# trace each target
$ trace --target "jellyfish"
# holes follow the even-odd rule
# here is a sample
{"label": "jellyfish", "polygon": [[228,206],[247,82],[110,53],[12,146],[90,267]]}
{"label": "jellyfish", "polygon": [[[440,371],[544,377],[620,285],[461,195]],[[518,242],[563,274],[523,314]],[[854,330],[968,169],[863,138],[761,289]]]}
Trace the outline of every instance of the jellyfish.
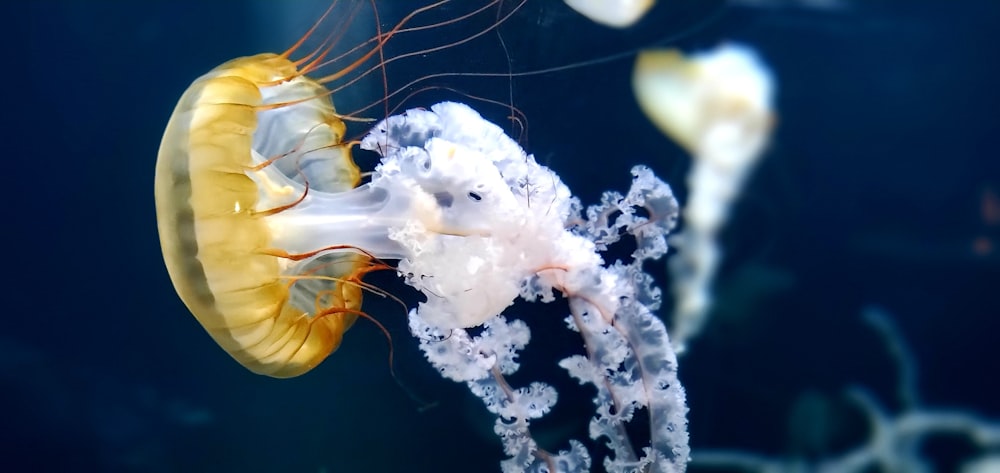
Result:
{"label": "jellyfish", "polygon": [[[310,370],[337,348],[350,325],[360,316],[363,291],[382,291],[361,281],[368,272],[391,268],[425,298],[408,313],[408,324],[426,358],[443,376],[464,383],[497,417],[494,431],[504,443],[503,471],[585,471],[599,457],[607,471],[683,472],[689,457],[685,394],[677,376],[678,365],[665,326],[655,314],[661,303],[660,291],[643,268],[646,262],[663,257],[679,211],[671,189],[644,166],[634,166],[632,186],[626,194],[607,191],[599,204],[585,209],[558,176],[468,105],[448,101],[390,116],[375,124],[358,144],[381,158],[365,183],[349,152],[353,142],[343,140],[344,127],[320,81],[310,79],[285,55],[268,54],[230,61],[197,80],[182,97],[168,125],[157,161],[155,191],[161,244],[168,271],[180,297],[217,343],[251,371],[277,377],[295,376]],[[566,326],[582,338],[583,349],[558,363],[593,396],[594,411],[588,434],[610,451],[590,453],[582,442],[572,442],[569,450],[548,453],[530,436],[530,421],[546,414],[557,401],[555,388],[539,381],[516,390],[504,377],[518,369],[518,353],[531,339],[525,321],[507,322],[504,313],[518,299],[529,302],[567,301]],[[603,254],[622,239],[632,251],[628,261],[605,262]],[[647,429],[647,446],[631,441],[630,427]],[[403,27],[378,36],[379,46]]]}
{"label": "jellyfish", "polygon": [[655,0],[564,0],[568,6],[597,23],[616,28],[626,28],[638,22],[655,4]]}
{"label": "jellyfish", "polygon": [[[332,11],[333,4],[301,40],[282,54],[267,53],[230,60],[195,80],[180,98],[166,126],[156,162],[154,192],[161,251],[174,288],[185,305],[216,342],[237,361],[255,373],[277,377],[294,377],[314,368],[340,345],[343,335],[361,315],[362,291],[380,291],[361,282],[363,274],[388,267],[378,259],[401,256],[397,245],[386,239],[385,223],[374,225],[374,216],[414,211],[403,204],[397,209],[374,210],[389,197],[382,190],[356,189],[363,175],[351,157],[352,142],[346,141],[344,117],[336,112],[325,83],[343,76],[380,54],[385,43],[419,13],[444,5],[445,0],[414,10],[389,31],[374,36],[362,56],[343,69],[319,79],[310,78],[320,67],[333,46],[328,44],[296,61],[290,58]],[[500,3],[494,0],[464,16],[471,16]],[[426,29],[453,21],[411,28]]]}
{"label": "jellyfish", "polygon": [[633,89],[640,107],[656,126],[696,157],[688,181],[690,195],[684,211],[685,231],[672,239],[679,250],[678,256],[670,261],[676,304],[672,334],[676,350],[683,353],[687,343],[697,335],[705,324],[712,301],[711,288],[722,255],[716,237],[726,221],[733,202],[739,195],[745,180],[761,157],[770,137],[774,125],[773,99],[775,87],[772,73],[751,48],[737,44],[725,44],[714,49],[687,57],[677,50],[647,50],[638,55],[633,76]]}

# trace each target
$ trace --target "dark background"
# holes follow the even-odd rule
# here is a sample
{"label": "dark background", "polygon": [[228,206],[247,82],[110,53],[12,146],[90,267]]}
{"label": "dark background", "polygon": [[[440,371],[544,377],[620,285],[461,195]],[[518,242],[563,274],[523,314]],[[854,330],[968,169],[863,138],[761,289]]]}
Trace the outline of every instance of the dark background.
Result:
{"label": "dark background", "polygon": [[[422,82],[518,106],[528,119],[525,129],[506,122],[506,109],[439,88],[400,102],[405,93],[389,98],[390,106],[426,106],[443,99],[467,101],[506,128],[589,204],[605,189],[627,189],[629,167],[647,163],[683,197],[690,158],[646,121],[631,95],[629,80],[635,48],[660,45],[700,51],[732,39],[756,48],[777,77],[779,128],[723,236],[727,257],[717,283],[717,306],[710,324],[682,360],[681,377],[689,392],[692,446],[737,448],[769,454],[832,455],[864,440],[865,424],[840,394],[850,385],[868,386],[891,411],[900,405],[894,391],[898,373],[885,344],[859,317],[864,307],[877,306],[891,314],[920,367],[919,390],[926,405],[961,408],[1000,422],[997,333],[1000,326],[1000,161],[997,157],[1000,3],[991,1],[845,1],[832,10],[776,0],[752,8],[718,1],[664,0],[634,30],[613,31],[591,23],[555,0],[531,0],[500,28],[505,49],[492,31],[463,46],[394,62],[388,70],[391,91],[427,73],[532,71],[617,55],[598,64],[518,77],[445,77]],[[325,2],[36,1],[0,6],[7,38],[4,137],[7,159],[5,315],[0,330],[0,469],[7,471],[286,471],[493,471],[502,455],[488,412],[461,387],[438,377],[425,363],[405,329],[402,309],[377,301],[365,307],[393,332],[397,378],[389,374],[387,342],[374,325],[362,321],[349,332],[341,349],[319,368],[298,379],[276,380],[249,374],[213,344],[175,296],[160,257],[152,195],[153,169],[161,132],[178,97],[193,79],[229,58],[287,48],[325,8]],[[565,307],[552,305],[530,311],[535,343],[525,354],[526,371],[518,383],[541,377],[560,386],[560,408],[534,429],[544,446],[564,449],[567,438],[584,438],[591,392],[574,387],[547,351],[578,343],[560,326]],[[465,37],[494,21],[496,9],[461,24],[389,44],[387,58]],[[372,75],[334,96],[340,110],[355,110],[384,96],[380,77]],[[943,472],[970,451],[961,438],[925,447]],[[373,34],[369,6],[364,2],[347,45]],[[392,24],[419,1],[393,1],[380,8],[383,24]],[[374,281],[414,303],[414,294],[387,275]],[[791,425],[805,425],[823,440],[803,447]],[[791,415],[805,399],[825,406],[816,417]],[[420,18],[450,18],[471,8],[464,2]],[[396,382],[436,404],[425,411]],[[369,170],[375,159],[358,153],[358,164]],[[365,115],[379,118],[386,108],[379,104]],[[662,266],[649,269],[665,282]]]}

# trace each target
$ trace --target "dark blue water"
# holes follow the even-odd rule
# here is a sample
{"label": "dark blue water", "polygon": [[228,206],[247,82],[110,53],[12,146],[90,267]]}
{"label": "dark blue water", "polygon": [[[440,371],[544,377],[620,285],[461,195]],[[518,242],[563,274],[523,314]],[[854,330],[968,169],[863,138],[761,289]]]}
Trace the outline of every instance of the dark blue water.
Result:
{"label": "dark blue water", "polygon": [[[399,61],[388,68],[389,91],[429,73],[533,71],[660,45],[697,51],[730,39],[752,45],[775,71],[779,122],[769,151],[749,183],[722,238],[727,256],[718,280],[712,321],[681,362],[681,377],[688,391],[694,448],[735,448],[771,455],[833,456],[865,440],[865,420],[843,394],[849,386],[865,386],[893,413],[902,405],[895,391],[899,372],[885,342],[860,316],[874,305],[890,315],[919,366],[918,391],[925,406],[958,408],[1000,423],[1000,161],[997,157],[1000,62],[1000,3],[989,1],[847,1],[837,10],[802,8],[792,1],[751,8],[690,0],[664,1],[632,31],[612,31],[588,22],[554,0],[531,0],[498,30],[484,35],[465,46]],[[6,312],[0,333],[0,470],[145,472],[496,471],[502,452],[487,411],[460,386],[441,379],[427,366],[406,331],[403,311],[389,303],[365,307],[392,332],[397,380],[388,372],[388,343],[372,324],[359,322],[336,354],[304,377],[283,381],[253,375],[234,362],[211,341],[175,295],[160,256],[152,196],[153,170],[161,133],[177,99],[192,80],[226,59],[267,50],[281,51],[306,29],[324,5],[268,2],[36,2],[2,6],[8,25],[6,91]],[[480,101],[469,102],[503,125],[589,204],[605,189],[626,189],[631,165],[646,163],[673,186],[683,202],[689,157],[645,120],[628,89],[633,59],[627,55],[600,64],[517,78],[449,77],[426,82],[517,106],[527,118],[526,128],[508,122],[506,109]],[[564,407],[534,429],[544,447],[563,449],[568,438],[585,438],[590,392],[578,391],[559,400]],[[389,57],[461,38],[493,21],[493,11],[450,29],[389,44]],[[931,439],[923,448],[939,472],[978,452],[962,435]],[[341,110],[354,110],[385,95],[377,74],[334,98]],[[443,99],[470,101],[458,93],[438,88],[401,102],[405,93],[389,99],[390,106],[426,106]],[[393,0],[382,21],[390,25],[414,2]],[[423,411],[396,381],[436,404]],[[570,337],[542,323],[534,338]],[[565,374],[549,364],[536,371],[566,384]],[[417,300],[389,276],[375,282]],[[467,5],[431,14],[452,18]],[[359,166],[371,168],[374,158],[359,154]],[[380,117],[386,108],[379,104],[367,116]],[[530,350],[524,357],[554,361]],[[649,270],[667,282],[663,268]]]}

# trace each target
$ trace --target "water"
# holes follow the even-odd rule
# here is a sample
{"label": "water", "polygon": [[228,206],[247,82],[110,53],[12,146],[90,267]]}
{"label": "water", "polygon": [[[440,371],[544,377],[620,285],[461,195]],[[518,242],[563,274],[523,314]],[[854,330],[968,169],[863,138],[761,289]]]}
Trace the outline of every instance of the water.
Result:
{"label": "water", "polygon": [[[812,8],[789,2],[662,2],[633,30],[615,32],[591,23],[557,2],[530,1],[500,29],[507,53],[492,32],[461,48],[399,61],[390,67],[390,90],[426,73],[529,71],[598,58],[657,43],[697,51],[730,39],[750,45],[770,64],[778,81],[776,133],[721,239],[727,255],[719,275],[712,321],[681,361],[681,378],[688,390],[693,448],[733,448],[775,456],[833,457],[865,440],[865,419],[843,393],[850,386],[863,385],[892,412],[898,411],[897,368],[884,340],[861,318],[865,308],[877,306],[892,319],[915,356],[921,402],[929,407],[954,407],[1000,423],[997,334],[1000,311],[1000,165],[994,151],[1000,95],[996,91],[999,3],[912,1],[844,2],[837,8]],[[488,414],[462,387],[441,379],[422,361],[398,307],[378,300],[366,308],[392,331],[398,380],[435,405],[425,411],[398,386],[387,369],[387,342],[371,324],[359,322],[336,354],[307,376],[280,381],[249,374],[214,345],[175,296],[159,255],[152,197],[153,167],[161,132],[177,98],[194,78],[228,58],[287,47],[325,6],[323,1],[310,4],[178,2],[48,2],[7,5],[11,33],[6,110],[8,125],[7,315],[0,333],[0,399],[5,400],[0,461],[6,471],[494,471],[502,455]],[[604,189],[626,189],[631,165],[646,163],[673,186],[683,202],[690,158],[645,120],[628,89],[632,60],[627,57],[586,67],[516,78],[451,77],[428,81],[517,106],[527,118],[526,128],[510,123],[505,108],[472,101],[488,117],[508,128],[539,161],[553,168],[586,203],[593,203]],[[585,438],[590,393],[578,391],[533,432],[544,446],[563,449],[567,438]],[[934,439],[923,447],[939,471],[950,471],[975,452],[961,436]],[[575,340],[555,339],[525,354],[555,385],[574,387],[545,352],[579,346]],[[489,13],[445,33],[392,44],[392,55],[461,36],[490,22]],[[336,101],[342,111],[358,108],[382,96],[381,78],[374,77]],[[436,90],[412,97],[404,106],[425,106],[442,99],[470,100],[449,90]],[[537,340],[557,331],[561,312],[535,330]],[[385,275],[376,281],[412,299],[413,294]],[[357,156],[362,168],[374,164],[372,156]],[[386,24],[403,13],[383,10]],[[663,268],[649,269],[666,282]]]}

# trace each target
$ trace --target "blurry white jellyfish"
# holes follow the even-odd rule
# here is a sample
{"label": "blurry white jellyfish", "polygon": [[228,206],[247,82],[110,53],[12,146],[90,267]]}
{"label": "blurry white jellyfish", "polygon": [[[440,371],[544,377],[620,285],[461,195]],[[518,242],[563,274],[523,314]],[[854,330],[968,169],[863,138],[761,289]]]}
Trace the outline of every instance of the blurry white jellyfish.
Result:
{"label": "blurry white jellyfish", "polygon": [[566,4],[581,14],[600,24],[617,28],[626,28],[637,22],[655,4],[655,0],[565,0]]}
{"label": "blurry white jellyfish", "polygon": [[774,87],[770,72],[749,48],[736,45],[724,45],[712,51],[687,57],[677,50],[651,50],[640,53],[633,76],[633,88],[642,109],[655,125],[694,156],[694,165],[688,177],[689,198],[683,214],[684,231],[671,240],[680,251],[670,262],[673,287],[677,301],[671,333],[676,351],[683,352],[686,342],[702,329],[711,301],[710,287],[720,258],[715,236],[727,219],[730,206],[741,190],[744,181],[765,148],[774,122],[772,107]]}
{"label": "blurry white jellyfish", "polygon": [[[648,50],[639,54],[633,77],[634,91],[643,110],[658,127],[699,159],[729,157],[731,168],[757,157],[766,142],[773,120],[772,104],[774,92],[773,80],[770,73],[754,52],[747,47],[734,44],[725,44],[711,51],[686,57],[678,50]],[[728,156],[708,154],[727,150]]]}

